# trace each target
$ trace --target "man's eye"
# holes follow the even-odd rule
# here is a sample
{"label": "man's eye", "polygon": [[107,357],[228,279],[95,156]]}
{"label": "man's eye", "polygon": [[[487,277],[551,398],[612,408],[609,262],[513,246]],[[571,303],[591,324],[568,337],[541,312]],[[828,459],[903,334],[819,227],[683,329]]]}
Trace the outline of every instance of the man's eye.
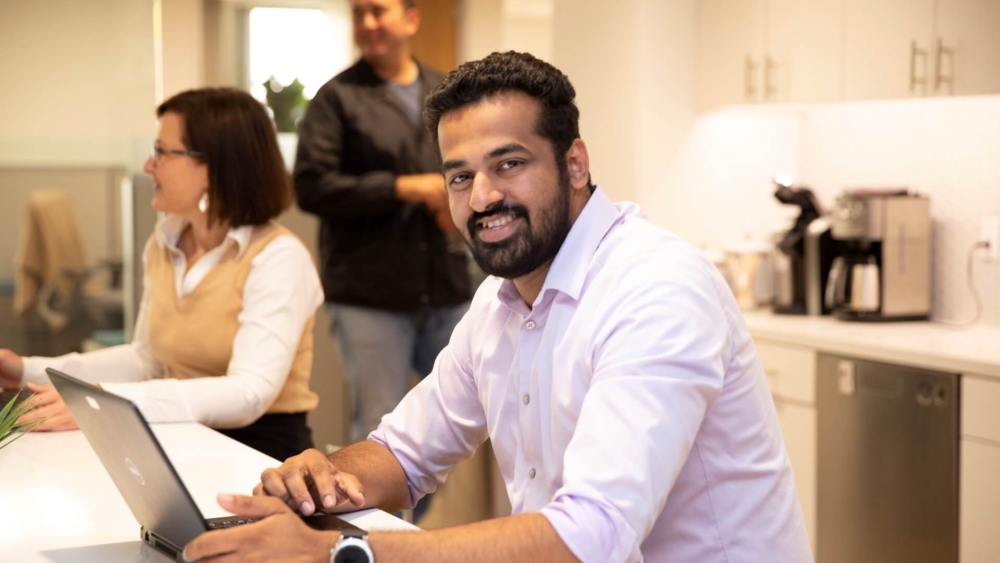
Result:
{"label": "man's eye", "polygon": [[523,163],[519,162],[521,161],[512,160],[506,161],[501,164],[500,167],[501,170],[509,170],[519,166]]}
{"label": "man's eye", "polygon": [[469,174],[458,174],[453,176],[449,182],[450,185],[455,186],[462,183],[466,182],[469,178]]}

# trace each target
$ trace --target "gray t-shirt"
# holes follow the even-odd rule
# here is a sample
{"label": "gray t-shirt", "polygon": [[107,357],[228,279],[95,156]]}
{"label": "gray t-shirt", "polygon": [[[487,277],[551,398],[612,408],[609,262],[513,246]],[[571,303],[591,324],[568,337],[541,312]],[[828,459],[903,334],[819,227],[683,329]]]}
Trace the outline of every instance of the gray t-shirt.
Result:
{"label": "gray t-shirt", "polygon": [[422,85],[419,78],[410,84],[401,84],[391,81],[387,82],[389,89],[400,103],[402,108],[411,121],[415,123],[420,123],[422,119],[423,102],[422,95]]}

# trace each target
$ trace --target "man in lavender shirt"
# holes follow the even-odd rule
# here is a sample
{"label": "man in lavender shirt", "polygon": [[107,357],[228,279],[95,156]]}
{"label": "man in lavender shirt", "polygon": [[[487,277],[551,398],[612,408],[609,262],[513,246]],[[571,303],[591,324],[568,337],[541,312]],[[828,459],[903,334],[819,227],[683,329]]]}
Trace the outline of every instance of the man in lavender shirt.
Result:
{"label": "man in lavender shirt", "polygon": [[[633,203],[614,204],[590,179],[588,150],[579,136],[575,91],[563,73],[530,55],[508,52],[466,64],[450,74],[428,99],[425,117],[441,154],[452,216],[480,266],[489,274],[428,377],[416,387],[367,439],[327,457],[311,449],[264,473],[253,497],[220,495],[223,508],[261,521],[229,530],[208,532],[187,546],[187,559],[222,556],[218,561],[275,560],[355,562],[533,562],[806,563],[812,560],[790,466],[761,365],[736,303],[720,275],[690,245],[648,221]],[[419,533],[386,532],[348,538],[307,528],[293,514],[375,507],[390,511],[411,505],[434,489],[488,437],[495,451],[515,515],[455,528]]]}

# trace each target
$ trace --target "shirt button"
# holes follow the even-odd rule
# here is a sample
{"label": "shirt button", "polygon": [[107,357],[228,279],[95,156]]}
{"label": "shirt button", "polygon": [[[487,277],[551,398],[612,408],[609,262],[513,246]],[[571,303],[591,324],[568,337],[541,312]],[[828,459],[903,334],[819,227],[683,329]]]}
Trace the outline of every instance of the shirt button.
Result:
{"label": "shirt button", "polygon": [[536,327],[536,323],[533,321],[528,320],[525,325],[526,329],[531,330],[532,330]]}
{"label": "shirt button", "polygon": [[534,479],[536,475],[536,471],[534,468],[530,468],[528,474],[530,479]]}
{"label": "shirt button", "polygon": [[530,396],[529,394],[525,394],[523,397],[523,401],[524,405],[528,405],[530,402]]}

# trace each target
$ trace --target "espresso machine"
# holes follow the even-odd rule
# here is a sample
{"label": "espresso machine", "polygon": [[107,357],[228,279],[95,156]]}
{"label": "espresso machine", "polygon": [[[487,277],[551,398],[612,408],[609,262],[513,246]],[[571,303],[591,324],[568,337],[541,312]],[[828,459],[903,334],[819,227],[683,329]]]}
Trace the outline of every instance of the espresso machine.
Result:
{"label": "espresso machine", "polygon": [[921,320],[929,317],[931,305],[931,233],[930,202],[927,197],[902,190],[858,190],[844,193],[837,199],[832,220],[832,235],[840,244],[839,254],[831,266],[824,300],[839,319],[854,321],[878,321]]}
{"label": "espresso machine", "polygon": [[835,253],[835,243],[832,238],[829,218],[822,215],[822,210],[813,192],[808,187],[792,186],[791,178],[786,175],[778,175],[775,179],[776,189],[775,196],[781,203],[798,207],[800,212],[792,226],[775,234],[773,260],[773,276],[774,294],[772,308],[775,314],[816,315],[830,314],[831,310],[824,301],[824,294]]}

